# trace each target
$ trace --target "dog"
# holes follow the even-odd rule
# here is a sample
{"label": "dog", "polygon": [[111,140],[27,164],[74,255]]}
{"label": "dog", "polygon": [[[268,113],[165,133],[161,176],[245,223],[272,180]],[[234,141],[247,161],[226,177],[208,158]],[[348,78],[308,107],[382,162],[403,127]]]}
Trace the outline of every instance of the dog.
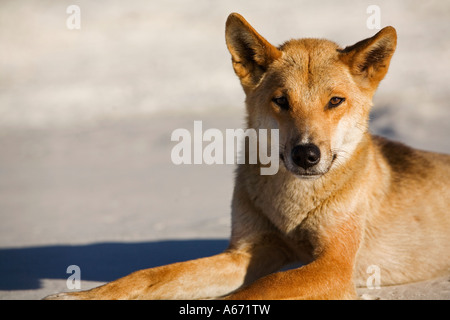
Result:
{"label": "dog", "polygon": [[[233,67],[246,95],[247,127],[257,129],[279,129],[279,150],[280,168],[275,175],[261,175],[258,164],[241,164],[237,166],[232,205],[232,229],[229,247],[222,253],[209,257],[142,270],[88,291],[61,293],[47,299],[357,299],[356,287],[366,285],[368,268],[373,265],[380,269],[380,285],[392,285],[427,279],[448,272],[450,264],[450,156],[416,150],[399,143],[371,135],[368,130],[368,121],[374,93],[387,71],[396,46],[397,36],[394,27],[385,27],[372,37],[343,48],[328,40],[310,39],[291,40],[277,47],[269,43],[240,14],[232,13],[226,21],[226,43],[231,55]],[[304,266],[279,272],[285,266],[300,261]]]}

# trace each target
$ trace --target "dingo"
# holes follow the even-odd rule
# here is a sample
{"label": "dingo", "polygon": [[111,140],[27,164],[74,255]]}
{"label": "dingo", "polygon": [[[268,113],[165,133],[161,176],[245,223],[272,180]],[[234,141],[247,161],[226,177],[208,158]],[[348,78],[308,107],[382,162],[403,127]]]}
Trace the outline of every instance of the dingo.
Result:
{"label": "dingo", "polygon": [[[229,248],[223,253],[210,257],[143,270],[88,291],[57,294],[48,298],[57,299],[190,299],[213,298],[240,299],[349,299],[357,297],[355,287],[366,285],[368,267],[374,265],[380,270],[381,285],[397,284],[429,278],[447,271],[450,265],[450,156],[420,151],[368,134],[368,120],[374,92],[386,73],[396,46],[396,30],[388,26],[372,37],[342,49],[332,41],[313,39],[290,40],[279,47],[273,46],[253,29],[243,17],[234,13],[228,17],[226,25],[226,42],[232,57],[232,64],[245,92],[249,129],[279,129],[280,167],[276,175],[261,175],[259,165],[243,164],[238,165],[232,204],[232,230]],[[297,260],[306,264],[300,268],[277,272],[282,267]]]}

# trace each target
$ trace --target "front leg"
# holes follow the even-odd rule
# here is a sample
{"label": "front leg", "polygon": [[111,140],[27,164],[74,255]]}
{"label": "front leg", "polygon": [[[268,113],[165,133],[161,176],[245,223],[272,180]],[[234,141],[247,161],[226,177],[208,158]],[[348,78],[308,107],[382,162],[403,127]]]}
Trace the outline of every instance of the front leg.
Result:
{"label": "front leg", "polygon": [[276,243],[254,242],[242,242],[237,246],[231,245],[229,249],[222,253],[214,256],[147,269],[141,270],[102,286],[85,291],[62,293],[46,297],[45,299],[71,300],[126,299],[202,299],[219,298],[226,295],[242,286],[251,282],[257,278],[268,274],[280,268],[285,262],[286,258]]}
{"label": "front leg", "polygon": [[47,297],[47,299],[197,299],[220,298],[259,278],[275,271],[292,261],[290,250],[264,217],[255,212],[244,199],[240,199],[233,209],[233,233],[229,249],[222,253],[214,256],[137,271],[125,277],[90,290],[78,292],[62,293]]}
{"label": "front leg", "polygon": [[323,248],[318,255],[317,259],[311,263],[298,269],[275,273],[264,277],[256,281],[252,284],[226,297],[228,300],[296,299],[353,299],[357,298],[355,287],[353,281],[353,272],[356,254],[360,244],[361,234],[357,225],[350,223],[338,229],[335,233],[330,236],[324,235],[322,239]]}
{"label": "front leg", "polygon": [[62,293],[46,297],[45,299],[84,300],[113,299],[199,299],[215,297],[225,295],[241,286],[244,281],[250,257],[248,253],[230,250],[214,256],[137,271],[129,275],[101,286],[86,291]]}

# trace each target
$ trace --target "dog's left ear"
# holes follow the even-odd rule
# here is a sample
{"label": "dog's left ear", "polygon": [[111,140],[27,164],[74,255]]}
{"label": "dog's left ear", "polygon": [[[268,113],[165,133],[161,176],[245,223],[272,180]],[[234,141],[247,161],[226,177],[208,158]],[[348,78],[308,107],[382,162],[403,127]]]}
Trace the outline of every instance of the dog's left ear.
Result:
{"label": "dog's left ear", "polygon": [[340,59],[348,65],[353,76],[359,80],[358,82],[368,89],[375,90],[380,82],[386,74],[392,57],[396,47],[397,39],[396,30],[392,27],[389,26],[384,28],[372,37],[359,42],[342,50],[338,50],[340,53]]}

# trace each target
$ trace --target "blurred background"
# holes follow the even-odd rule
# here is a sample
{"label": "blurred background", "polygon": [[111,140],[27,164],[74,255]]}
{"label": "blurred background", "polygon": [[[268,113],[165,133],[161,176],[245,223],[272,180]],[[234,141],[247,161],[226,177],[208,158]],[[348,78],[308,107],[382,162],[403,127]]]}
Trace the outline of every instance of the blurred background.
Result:
{"label": "blurred background", "polygon": [[[398,46],[386,78],[381,84],[375,98],[371,122],[371,131],[423,149],[450,153],[450,37],[450,1],[351,1],[347,0],[295,1],[206,1],[143,0],[123,1],[62,1],[1,0],[0,5],[0,299],[35,299],[54,292],[65,290],[66,268],[70,264],[80,265],[84,288],[108,281],[137,269],[201,256],[220,251],[226,247],[230,229],[229,211],[233,184],[233,165],[207,165],[175,166],[169,158],[174,143],[170,139],[171,132],[179,127],[193,130],[193,120],[203,120],[203,128],[240,128],[244,122],[244,95],[232,68],[224,37],[224,25],[229,12],[239,12],[271,43],[278,45],[291,38],[314,37],[331,39],[344,47],[377,33],[367,27],[369,4],[380,7],[381,28],[392,24],[398,31]],[[66,24],[71,15],[65,11],[72,4],[80,7],[80,29],[69,29]]]}

